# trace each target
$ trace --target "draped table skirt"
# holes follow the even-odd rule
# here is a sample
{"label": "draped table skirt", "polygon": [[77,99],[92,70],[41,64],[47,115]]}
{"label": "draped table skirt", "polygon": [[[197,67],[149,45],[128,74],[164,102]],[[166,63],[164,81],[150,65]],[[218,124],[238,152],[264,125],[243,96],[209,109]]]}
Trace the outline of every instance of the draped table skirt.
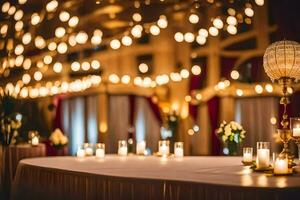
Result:
{"label": "draped table skirt", "polygon": [[106,156],[105,159],[97,159],[93,157],[81,159],[73,157],[59,157],[30,159],[22,160],[19,164],[14,182],[13,188],[12,199],[95,199],[112,200],[123,199],[142,200],[153,199],[157,200],[161,199],[166,200],[177,199],[187,200],[202,199],[206,200],[255,199],[300,199],[300,175],[285,177],[270,177],[260,173],[254,173],[247,167],[241,166],[239,157],[185,157],[181,159],[167,158],[130,156],[126,157]]}

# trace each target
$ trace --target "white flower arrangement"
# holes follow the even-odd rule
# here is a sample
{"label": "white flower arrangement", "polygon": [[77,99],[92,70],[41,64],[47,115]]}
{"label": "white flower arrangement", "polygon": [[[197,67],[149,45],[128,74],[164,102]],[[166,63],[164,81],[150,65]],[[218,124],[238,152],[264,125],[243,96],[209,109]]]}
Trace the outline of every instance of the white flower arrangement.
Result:
{"label": "white flower arrangement", "polygon": [[49,139],[51,141],[52,145],[58,148],[65,146],[68,142],[68,138],[63,134],[61,130],[57,128],[57,129],[54,130],[50,136]]}
{"label": "white flower arrangement", "polygon": [[229,142],[241,143],[242,141],[245,137],[246,132],[242,126],[238,123],[234,121],[232,121],[229,123],[228,123],[225,121],[223,121],[220,125],[220,126],[216,131],[217,136],[221,139],[224,143]]}

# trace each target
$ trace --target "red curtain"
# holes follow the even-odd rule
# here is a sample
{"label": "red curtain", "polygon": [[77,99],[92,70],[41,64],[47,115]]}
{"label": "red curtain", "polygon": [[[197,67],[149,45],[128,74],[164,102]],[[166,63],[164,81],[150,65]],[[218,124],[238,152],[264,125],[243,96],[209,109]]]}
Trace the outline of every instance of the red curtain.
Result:
{"label": "red curtain", "polygon": [[219,155],[220,153],[221,145],[219,140],[216,134],[215,135],[215,131],[218,127],[219,123],[219,107],[220,101],[219,97],[215,96],[207,102],[209,115],[210,119],[211,132],[212,150],[212,155]]}
{"label": "red curtain", "polygon": [[146,97],[146,99],[148,103],[148,104],[150,107],[153,113],[158,121],[160,126],[162,125],[162,118],[160,112],[160,110],[157,104],[153,103],[152,99],[150,98],[152,97]]}

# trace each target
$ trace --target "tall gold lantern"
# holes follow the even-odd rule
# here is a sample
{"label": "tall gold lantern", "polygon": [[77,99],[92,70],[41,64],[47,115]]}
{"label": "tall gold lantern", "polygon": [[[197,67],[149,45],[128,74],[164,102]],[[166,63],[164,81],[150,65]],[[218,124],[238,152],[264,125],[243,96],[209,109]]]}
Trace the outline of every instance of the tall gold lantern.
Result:
{"label": "tall gold lantern", "polygon": [[288,146],[288,142],[292,137],[292,133],[289,127],[289,121],[287,113],[287,105],[290,103],[288,95],[287,88],[300,79],[300,46],[298,42],[292,41],[283,40],[271,44],[266,50],[264,55],[264,59],[263,63],[265,71],[270,78],[271,78],[272,82],[278,82],[282,86],[283,94],[280,100],[280,104],[282,104],[284,108],[281,124],[282,128],[277,130],[280,137],[284,145],[282,152],[281,151],[280,156],[289,158],[289,165],[292,165],[293,160],[293,156],[290,152]]}

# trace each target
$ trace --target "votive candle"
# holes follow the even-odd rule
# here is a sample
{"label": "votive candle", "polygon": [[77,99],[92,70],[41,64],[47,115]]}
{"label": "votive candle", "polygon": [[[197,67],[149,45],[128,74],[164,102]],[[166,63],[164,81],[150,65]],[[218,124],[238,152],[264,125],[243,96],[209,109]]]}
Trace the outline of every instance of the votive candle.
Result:
{"label": "votive candle", "polygon": [[84,148],[86,156],[92,156],[94,152],[91,144],[85,143],[84,146]]}
{"label": "votive candle", "polygon": [[82,158],[85,157],[85,150],[80,148],[77,150],[77,154],[76,154],[78,158]]}
{"label": "votive candle", "polygon": [[184,156],[183,143],[184,142],[175,142],[174,147],[174,153],[175,157],[183,157]]}
{"label": "votive candle", "polygon": [[31,141],[32,146],[37,146],[39,143],[39,138],[36,136],[34,136]]}
{"label": "votive candle", "polygon": [[251,147],[246,147],[244,148],[243,149],[243,162],[252,162],[253,160],[253,148]]}
{"label": "votive candle", "polygon": [[120,140],[118,143],[118,155],[121,156],[127,156],[128,150],[127,146],[127,142],[124,140]]}
{"label": "votive candle", "polygon": [[140,155],[144,155],[144,152],[146,148],[146,142],[145,141],[141,141],[137,143],[136,148],[136,154]]}
{"label": "votive candle", "polygon": [[105,144],[103,143],[98,143],[96,147],[96,158],[104,158],[105,156]]}
{"label": "votive candle", "polygon": [[159,140],[159,154],[164,157],[168,156],[170,151],[169,148],[169,141],[165,140],[161,140],[160,142]]}
{"label": "votive candle", "polygon": [[277,158],[275,162],[274,169],[274,173],[277,174],[287,174],[288,172],[288,161],[285,157],[285,159],[279,158]]}
{"label": "votive candle", "polygon": [[256,162],[258,170],[259,169],[264,168],[268,168],[270,164],[270,155],[269,142],[258,142],[257,145],[257,157]]}

